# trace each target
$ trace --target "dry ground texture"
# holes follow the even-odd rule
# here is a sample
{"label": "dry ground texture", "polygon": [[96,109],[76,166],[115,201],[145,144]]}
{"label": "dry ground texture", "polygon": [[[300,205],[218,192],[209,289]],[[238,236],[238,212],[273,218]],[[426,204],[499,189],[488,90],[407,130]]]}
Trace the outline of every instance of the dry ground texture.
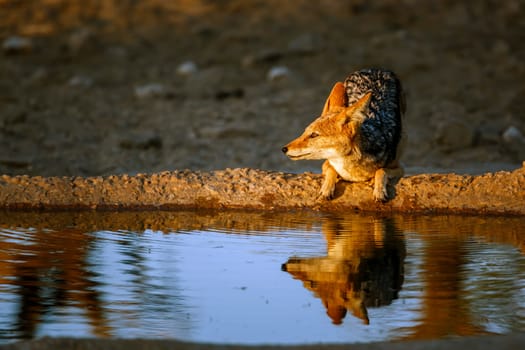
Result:
{"label": "dry ground texture", "polygon": [[0,0],[0,153],[0,175],[80,176],[149,173],[179,169],[204,170],[244,167],[291,172],[320,171],[319,162],[291,162],[279,149],[302,132],[303,128],[318,115],[333,82],[344,79],[347,73],[364,67],[379,66],[395,70],[402,80],[407,93],[408,108],[405,124],[409,139],[403,160],[409,172],[479,172],[519,168],[525,156],[525,3],[521,1],[444,1],[390,0],[383,1],[175,0],[85,0]]}

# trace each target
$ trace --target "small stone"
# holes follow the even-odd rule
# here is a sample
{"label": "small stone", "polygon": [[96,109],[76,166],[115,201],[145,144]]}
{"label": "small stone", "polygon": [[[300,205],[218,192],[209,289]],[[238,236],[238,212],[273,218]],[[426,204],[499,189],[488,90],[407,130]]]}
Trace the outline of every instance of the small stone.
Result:
{"label": "small stone", "polygon": [[4,52],[8,54],[26,53],[31,51],[33,47],[32,41],[28,38],[17,36],[11,36],[4,40],[2,47]]}
{"label": "small stone", "polygon": [[148,84],[135,87],[135,96],[139,98],[163,97],[167,95],[167,91],[164,85],[159,83],[150,83],[152,84]]}
{"label": "small stone", "polygon": [[525,143],[525,138],[524,136],[518,128],[514,126],[510,126],[504,131],[502,135],[502,139],[507,143],[509,144],[520,143]]}
{"label": "small stone", "polygon": [[283,66],[275,66],[270,69],[267,74],[267,80],[271,82],[279,81],[287,79],[291,74],[290,70],[287,67]]}
{"label": "small stone", "polygon": [[72,87],[91,87],[93,84],[93,79],[89,77],[80,75],[75,75],[77,76],[74,76],[69,80],[68,85]]}
{"label": "small stone", "polygon": [[185,61],[178,66],[176,71],[178,75],[185,76],[187,76],[195,74],[198,70],[198,68],[196,64],[192,61]]}
{"label": "small stone", "polygon": [[517,160],[521,160],[525,159],[525,137],[521,131],[515,126],[510,126],[503,132],[502,137],[506,147],[515,154]]}

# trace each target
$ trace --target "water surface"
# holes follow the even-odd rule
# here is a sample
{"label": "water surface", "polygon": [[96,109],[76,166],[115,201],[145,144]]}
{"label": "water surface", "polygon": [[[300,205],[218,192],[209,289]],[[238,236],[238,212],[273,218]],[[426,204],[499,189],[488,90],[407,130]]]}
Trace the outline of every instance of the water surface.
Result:
{"label": "water surface", "polygon": [[509,333],[525,330],[525,220],[518,218],[439,216],[388,216],[302,212],[281,213],[232,211],[185,212],[76,213],[0,213],[0,343],[49,336],[143,338],[173,338],[197,342],[259,344],[347,343]]}

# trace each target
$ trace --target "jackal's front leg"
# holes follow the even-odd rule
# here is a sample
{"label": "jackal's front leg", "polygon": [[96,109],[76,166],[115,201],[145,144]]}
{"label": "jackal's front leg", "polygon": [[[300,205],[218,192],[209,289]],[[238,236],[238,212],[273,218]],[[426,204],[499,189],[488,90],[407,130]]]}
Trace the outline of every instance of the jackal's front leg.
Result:
{"label": "jackal's front leg", "polygon": [[384,168],[380,168],[375,172],[374,181],[374,185],[373,196],[376,201],[384,202],[387,201],[388,196],[387,187],[388,179],[388,175],[385,169]]}
{"label": "jackal's front leg", "polygon": [[400,178],[403,176],[404,172],[403,168],[399,165],[395,163],[395,166],[387,168],[382,168],[378,169],[375,173],[374,180],[374,186],[373,195],[375,200],[378,201],[384,202],[388,200],[388,181],[391,179]]}
{"label": "jackal's front leg", "polygon": [[323,181],[320,192],[320,196],[324,199],[329,200],[333,198],[335,191],[335,187],[338,180],[338,175],[336,171],[329,162],[328,160],[324,162],[322,167]]}

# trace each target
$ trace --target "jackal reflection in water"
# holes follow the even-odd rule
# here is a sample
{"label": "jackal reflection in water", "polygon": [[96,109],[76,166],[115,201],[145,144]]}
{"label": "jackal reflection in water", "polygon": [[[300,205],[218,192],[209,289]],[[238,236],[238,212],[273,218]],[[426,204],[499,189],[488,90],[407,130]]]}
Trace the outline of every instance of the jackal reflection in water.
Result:
{"label": "jackal reflection in water", "polygon": [[406,251],[404,238],[400,234],[393,219],[386,219],[353,215],[351,218],[326,218],[322,225],[322,230],[327,242],[327,256],[302,258],[298,257],[292,257],[282,266],[282,270],[288,272],[296,279],[302,280],[305,288],[311,291],[322,300],[329,316],[334,324],[341,324],[348,310],[366,324],[369,324],[367,307],[377,307],[390,304],[396,298],[404,280],[404,262]]}

